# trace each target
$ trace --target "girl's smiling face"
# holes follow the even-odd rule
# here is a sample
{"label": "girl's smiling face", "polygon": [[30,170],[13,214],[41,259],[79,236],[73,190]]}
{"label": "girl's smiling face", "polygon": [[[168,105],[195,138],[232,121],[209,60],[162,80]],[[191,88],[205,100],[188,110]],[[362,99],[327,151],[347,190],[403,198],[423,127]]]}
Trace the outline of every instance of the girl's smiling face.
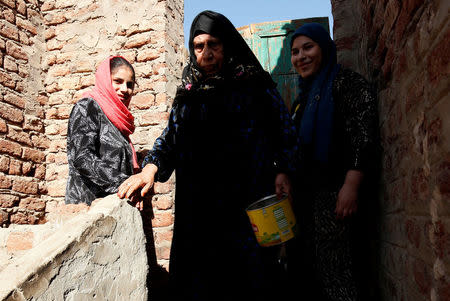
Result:
{"label": "girl's smiling face", "polygon": [[128,66],[123,65],[118,67],[111,71],[111,79],[113,88],[121,101],[128,107],[133,93],[135,83],[133,79],[133,72]]}
{"label": "girl's smiling face", "polygon": [[294,67],[303,79],[306,79],[318,73],[321,67],[322,61],[322,51],[318,43],[306,36],[301,35],[296,37],[292,44],[291,53],[291,62]]}

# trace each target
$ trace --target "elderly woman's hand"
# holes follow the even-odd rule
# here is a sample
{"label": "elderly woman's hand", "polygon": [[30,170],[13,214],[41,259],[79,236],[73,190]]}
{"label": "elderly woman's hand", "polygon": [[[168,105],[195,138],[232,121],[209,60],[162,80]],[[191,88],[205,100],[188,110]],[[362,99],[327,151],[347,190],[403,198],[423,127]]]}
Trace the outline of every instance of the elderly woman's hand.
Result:
{"label": "elderly woman's hand", "polygon": [[[156,165],[152,164],[147,164],[141,172],[137,174],[133,175],[126,180],[119,186],[117,194],[119,198],[135,198],[134,202],[140,202],[136,207],[142,208],[143,204],[139,197],[144,197],[153,186],[154,182],[154,178],[156,173],[158,169]],[[135,194],[140,189],[140,195]]]}
{"label": "elderly woman's hand", "polygon": [[291,187],[291,183],[288,175],[283,173],[279,173],[276,175],[275,182],[275,186],[277,198],[280,199],[284,196],[282,195],[286,195],[288,196],[290,201],[292,200],[292,196],[291,194],[292,190]]}
{"label": "elderly woman's hand", "polygon": [[342,219],[350,216],[356,213],[357,211],[358,190],[363,177],[363,173],[359,171],[355,170],[348,170],[345,181],[338,194],[335,212],[338,219]]}

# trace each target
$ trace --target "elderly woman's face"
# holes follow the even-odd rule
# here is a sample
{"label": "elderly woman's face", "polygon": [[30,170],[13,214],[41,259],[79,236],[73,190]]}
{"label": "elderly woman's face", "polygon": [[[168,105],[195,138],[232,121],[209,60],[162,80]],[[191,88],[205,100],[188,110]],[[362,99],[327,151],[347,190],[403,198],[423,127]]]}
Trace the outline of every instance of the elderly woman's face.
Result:
{"label": "elderly woman's face", "polygon": [[193,39],[193,43],[194,53],[196,57],[196,61],[201,70],[207,75],[213,75],[217,73],[221,70],[223,63],[224,57],[223,44],[220,39],[217,38],[208,34],[200,34]]}
{"label": "elderly woman's face", "polygon": [[321,67],[322,59],[322,52],[320,46],[314,41],[308,37],[301,35],[296,38],[293,42],[291,50],[291,62],[294,67],[303,79],[306,79],[318,73]]}

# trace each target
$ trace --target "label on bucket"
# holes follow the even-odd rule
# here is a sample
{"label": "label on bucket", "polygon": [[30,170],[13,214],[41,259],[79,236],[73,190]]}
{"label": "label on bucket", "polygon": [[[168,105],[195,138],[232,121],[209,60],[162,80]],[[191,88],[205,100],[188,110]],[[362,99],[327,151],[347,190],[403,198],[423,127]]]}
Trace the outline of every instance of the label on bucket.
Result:
{"label": "label on bucket", "polygon": [[296,227],[296,221],[290,204],[288,198],[283,198],[282,200],[278,200],[275,195],[272,195],[256,202],[249,207],[247,211],[252,227],[258,242],[262,246],[270,246],[279,244],[293,238],[295,234],[294,231]]}

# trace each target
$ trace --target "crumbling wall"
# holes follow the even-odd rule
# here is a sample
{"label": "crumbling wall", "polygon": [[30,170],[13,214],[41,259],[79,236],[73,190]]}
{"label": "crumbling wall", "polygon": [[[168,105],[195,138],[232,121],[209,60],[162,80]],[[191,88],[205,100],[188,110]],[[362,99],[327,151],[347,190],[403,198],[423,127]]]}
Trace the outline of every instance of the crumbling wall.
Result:
{"label": "crumbling wall", "polygon": [[[0,4],[0,225],[45,223],[51,215],[64,211],[63,206],[68,167],[66,152],[67,121],[74,103],[94,85],[96,65],[110,55],[122,55],[132,63],[136,71],[137,85],[129,108],[135,118],[136,131],[131,138],[141,160],[166,125],[176,88],[181,76],[183,58],[183,1],[173,0],[129,0],[125,1],[63,0],[2,0]],[[154,209],[144,218],[150,219],[154,215],[153,221],[146,222],[154,229],[158,246],[156,250],[163,264],[167,264],[173,220],[173,199],[174,177],[166,183],[155,184],[155,195],[152,200]]]}
{"label": "crumbling wall", "polygon": [[[10,236],[8,247],[12,250],[18,247],[22,253],[13,259],[10,264],[0,270],[0,300],[147,300],[148,288],[146,283],[148,268],[142,220],[138,210],[114,196],[109,197],[95,201],[92,207],[80,214],[42,225],[16,225]],[[13,242],[11,238],[15,234],[25,240]],[[41,240],[34,240],[33,237],[41,237]]]}
{"label": "crumbling wall", "polygon": [[41,77],[40,63],[41,53],[44,47],[42,35],[43,31],[41,25],[43,21],[37,1],[7,0],[0,2],[0,148],[0,224],[19,223],[35,224],[43,220],[45,205],[40,196],[45,190],[45,151],[48,146],[48,141],[45,136],[44,130],[45,110],[42,96],[43,88]]}
{"label": "crumbling wall", "polygon": [[[379,217],[379,281],[382,300],[448,300],[450,296],[450,121],[449,83],[450,37],[449,1],[442,0],[420,1],[416,0],[350,1],[334,0],[333,5],[333,16],[349,14],[342,9],[354,10],[351,14],[361,17],[348,21],[344,19],[335,21],[335,36],[342,42],[337,44],[343,51],[342,57],[347,65],[361,72],[375,84],[378,93],[381,143],[383,149],[381,165],[382,169],[379,203],[381,210]],[[355,26],[345,26],[346,21]]]}

